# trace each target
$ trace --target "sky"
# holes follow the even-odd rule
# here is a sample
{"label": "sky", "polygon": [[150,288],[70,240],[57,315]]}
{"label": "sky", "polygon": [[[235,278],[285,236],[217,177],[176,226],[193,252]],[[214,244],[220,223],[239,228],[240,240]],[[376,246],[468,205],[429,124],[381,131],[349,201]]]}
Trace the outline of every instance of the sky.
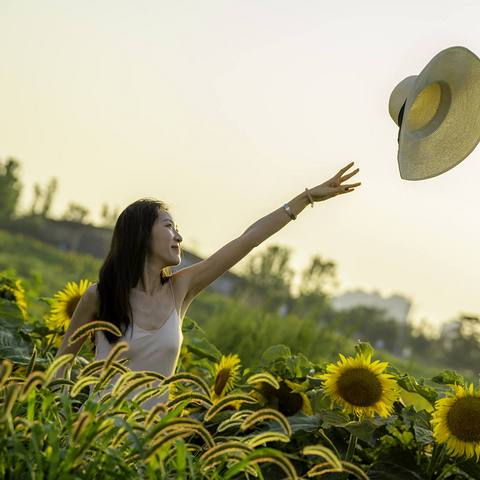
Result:
{"label": "sky", "polygon": [[[286,203],[305,189],[324,182],[352,160],[361,172],[355,177],[363,184],[356,191],[306,208],[298,218],[265,242],[265,246],[277,244],[292,248],[292,267],[301,272],[314,254],[337,263],[338,294],[350,290],[378,291],[384,296],[401,293],[412,301],[411,321],[419,322],[425,319],[436,326],[461,314],[480,315],[480,228],[479,211],[480,146],[456,168],[429,180],[413,182],[400,179],[397,162],[397,127],[388,114],[388,101],[393,88],[408,75],[417,75],[440,50],[461,44],[480,56],[479,1],[345,1],[259,0],[253,1],[139,0],[135,2],[103,0],[21,2],[0,0],[0,161],[13,156],[22,163],[22,209],[30,208],[35,181],[44,187],[53,176],[60,182],[51,215],[61,217],[70,201],[89,207],[92,221],[97,221],[104,202],[121,210],[139,198],[151,196],[167,202],[183,236],[185,248],[207,257],[247,229],[253,222]],[[235,267],[239,272],[246,260]]]}

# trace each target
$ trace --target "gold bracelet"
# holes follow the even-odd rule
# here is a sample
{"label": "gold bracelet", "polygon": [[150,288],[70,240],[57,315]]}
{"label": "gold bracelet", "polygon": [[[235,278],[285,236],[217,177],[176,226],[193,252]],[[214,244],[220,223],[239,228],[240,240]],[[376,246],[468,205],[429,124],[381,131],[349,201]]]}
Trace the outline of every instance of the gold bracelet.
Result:
{"label": "gold bracelet", "polygon": [[284,204],[283,207],[286,211],[292,220],[296,220],[296,216],[295,215],[288,204]]}
{"label": "gold bracelet", "polygon": [[307,187],[305,190],[305,191],[307,195],[307,196],[312,208],[314,207],[314,202],[310,193]]}

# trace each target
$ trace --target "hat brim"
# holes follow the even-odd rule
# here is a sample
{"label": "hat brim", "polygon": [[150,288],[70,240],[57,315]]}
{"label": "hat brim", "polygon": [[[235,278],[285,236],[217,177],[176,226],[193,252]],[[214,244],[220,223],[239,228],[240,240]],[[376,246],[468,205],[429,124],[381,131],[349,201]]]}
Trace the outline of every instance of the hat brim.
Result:
{"label": "hat brim", "polygon": [[[455,167],[471,153],[480,141],[480,59],[469,50],[463,47],[452,47],[437,54],[422,71],[413,84],[405,105],[405,110],[400,132],[399,141],[398,161],[401,178],[408,180],[420,180],[435,177]],[[436,83],[443,99],[432,121],[415,131],[408,122],[412,106],[419,95],[425,88]]]}

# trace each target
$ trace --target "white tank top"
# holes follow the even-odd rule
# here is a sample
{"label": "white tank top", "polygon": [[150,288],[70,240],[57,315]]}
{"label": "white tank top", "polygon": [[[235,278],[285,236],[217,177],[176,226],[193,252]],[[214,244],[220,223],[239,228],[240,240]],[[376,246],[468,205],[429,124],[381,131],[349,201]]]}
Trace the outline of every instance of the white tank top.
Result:
{"label": "white tank top", "polygon": [[[169,278],[173,300],[173,310],[168,318],[162,326],[153,330],[143,330],[132,321],[125,334],[119,338],[119,342],[125,342],[129,344],[129,349],[123,352],[117,357],[117,361],[123,358],[131,359],[126,365],[131,371],[153,371],[167,377],[174,374],[181,348],[183,337],[181,326],[175,303],[175,298],[172,283]],[[103,360],[107,358],[114,346],[109,343],[101,331],[96,331],[96,355],[95,360]],[[169,391],[162,395],[149,398],[141,407],[145,410],[149,410],[158,403],[168,403]],[[126,398],[132,398],[147,386],[138,388]],[[97,396],[97,400],[102,396],[111,391],[113,386]],[[112,383],[115,384],[120,375],[112,378]],[[152,386],[157,386],[159,382],[154,382]]]}

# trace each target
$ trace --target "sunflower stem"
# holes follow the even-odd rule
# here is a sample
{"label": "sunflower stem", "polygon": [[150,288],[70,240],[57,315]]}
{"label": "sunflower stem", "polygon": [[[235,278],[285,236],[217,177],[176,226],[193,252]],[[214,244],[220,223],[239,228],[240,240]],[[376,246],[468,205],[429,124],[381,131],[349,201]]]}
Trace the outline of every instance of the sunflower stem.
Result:
{"label": "sunflower stem", "polygon": [[[357,442],[357,437],[352,434],[351,434],[348,446],[347,453],[345,459],[345,461],[351,463],[353,459],[354,454]],[[349,472],[345,472],[344,477],[346,479],[348,479]]]}
{"label": "sunflower stem", "polygon": [[458,466],[459,465],[455,462],[449,466],[445,471],[441,473],[439,477],[437,477],[437,480],[442,480],[446,475],[448,473],[454,468]]}
{"label": "sunflower stem", "polygon": [[427,475],[431,478],[435,471],[441,452],[442,454],[443,446],[440,445],[435,443],[433,452],[427,472]]}
{"label": "sunflower stem", "polygon": [[338,451],[335,446],[329,438],[328,438],[322,428],[319,431],[320,435],[324,438],[334,451],[339,460],[341,458]]}

